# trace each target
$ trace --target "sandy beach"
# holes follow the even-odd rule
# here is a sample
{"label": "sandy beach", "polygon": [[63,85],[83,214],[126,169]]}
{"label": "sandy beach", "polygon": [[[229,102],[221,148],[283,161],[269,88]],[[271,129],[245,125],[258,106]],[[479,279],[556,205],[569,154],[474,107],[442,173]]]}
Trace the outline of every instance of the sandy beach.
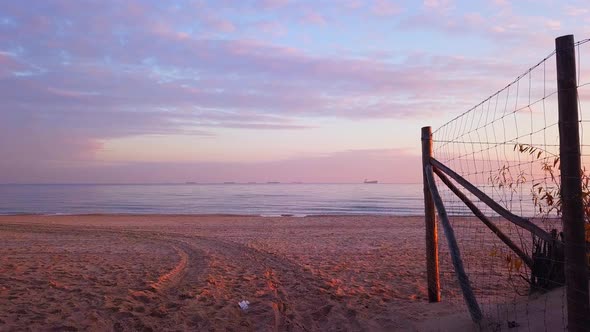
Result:
{"label": "sandy beach", "polygon": [[[168,330],[255,331],[339,331],[446,330],[459,326],[463,329],[477,329],[471,325],[459,292],[447,287],[443,303],[428,304],[426,294],[423,219],[419,217],[355,216],[289,217],[221,216],[137,216],[90,215],[82,216],[0,216],[0,330],[87,330],[102,331],[135,330],[158,331]],[[244,300],[250,303],[244,311],[237,303]]]}

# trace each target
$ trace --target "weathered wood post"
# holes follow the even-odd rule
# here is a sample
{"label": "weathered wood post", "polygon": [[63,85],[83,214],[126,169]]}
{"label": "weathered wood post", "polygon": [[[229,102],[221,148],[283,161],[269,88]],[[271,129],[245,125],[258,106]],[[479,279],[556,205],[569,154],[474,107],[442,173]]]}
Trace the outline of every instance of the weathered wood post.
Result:
{"label": "weathered wood post", "polygon": [[421,130],[423,182],[425,220],[426,238],[427,281],[428,287],[428,296],[429,302],[440,302],[440,282],[439,269],[438,246],[438,237],[435,208],[433,199],[426,176],[426,166],[430,164],[430,160],[432,155],[432,138],[431,127],[423,127]]}
{"label": "weathered wood post", "polygon": [[556,55],[558,98],[560,150],[562,217],[565,249],[565,276],[567,299],[568,323],[568,331],[590,331],[590,310],[587,261],[585,251],[585,238],[584,217],[582,197],[581,168],[579,131],[575,49],[573,34],[556,38]]}
{"label": "weathered wood post", "polygon": [[452,263],[466,304],[470,313],[472,319],[475,323],[480,324],[483,317],[481,310],[475,296],[469,280],[464,268],[464,266],[454,232],[446,211],[443,201],[438,191],[433,173],[433,166],[428,164],[425,168],[425,173],[432,197],[447,240]]}

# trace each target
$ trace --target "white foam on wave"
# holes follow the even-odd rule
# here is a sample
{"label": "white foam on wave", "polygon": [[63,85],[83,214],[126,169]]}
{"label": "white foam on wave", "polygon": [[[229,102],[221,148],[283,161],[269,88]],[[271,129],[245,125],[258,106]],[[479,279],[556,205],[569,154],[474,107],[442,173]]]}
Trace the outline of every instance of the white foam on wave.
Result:
{"label": "white foam on wave", "polygon": [[264,217],[289,217],[302,218],[308,216],[307,214],[262,214],[259,216]]}

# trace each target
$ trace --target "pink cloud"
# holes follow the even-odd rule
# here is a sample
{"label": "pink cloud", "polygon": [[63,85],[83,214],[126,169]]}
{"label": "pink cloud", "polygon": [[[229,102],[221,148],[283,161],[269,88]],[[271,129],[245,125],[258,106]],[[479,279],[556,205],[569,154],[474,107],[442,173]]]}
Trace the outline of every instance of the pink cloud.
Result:
{"label": "pink cloud", "polygon": [[206,25],[208,29],[212,29],[212,30],[226,33],[230,33],[235,31],[236,29],[235,25],[229,20],[221,18],[211,14],[206,15],[201,15],[201,22]]}
{"label": "pink cloud", "polygon": [[364,1],[360,0],[346,0],[348,1],[343,1],[344,6],[349,9],[358,9],[364,6]]}
{"label": "pink cloud", "polygon": [[485,18],[479,13],[475,13],[471,12],[473,13],[466,13],[464,16],[465,22],[466,20],[467,25],[472,26],[480,25],[485,24]]}
{"label": "pink cloud", "polygon": [[449,10],[453,3],[453,1],[449,0],[424,0],[424,7],[430,10],[434,9],[441,10]]}
{"label": "pink cloud", "polygon": [[285,36],[288,32],[288,28],[284,25],[276,21],[261,21],[253,24],[255,30],[255,34],[271,35],[275,37]]}
{"label": "pink cloud", "polygon": [[326,19],[320,14],[316,12],[310,11],[309,11],[302,17],[303,22],[318,25],[325,25],[326,23]]}
{"label": "pink cloud", "polygon": [[[399,26],[404,29],[411,30],[419,30],[443,32],[453,36],[463,38],[467,36],[483,38],[497,44],[509,46],[520,54],[534,54],[536,58],[531,58],[527,61],[532,62],[552,47],[556,32],[562,30],[563,22],[541,16],[523,16],[512,13],[512,9],[508,8],[504,10],[496,11],[489,15],[483,15],[477,12],[469,12],[460,17],[448,14],[442,15],[437,12],[430,12],[426,11],[422,13],[404,17],[400,22]],[[530,26],[542,26],[547,29],[531,30]]]}
{"label": "pink cloud", "polygon": [[5,165],[0,165],[0,182],[31,182],[86,183],[90,182],[105,183],[184,182],[188,180],[200,182],[221,182],[228,181],[245,182],[254,181],[258,182],[275,181],[289,182],[296,181],[315,183],[330,182],[335,183],[350,182],[359,183],[369,176],[382,182],[415,183],[421,182],[420,161],[418,156],[410,154],[403,150],[392,149],[390,150],[354,150],[334,152],[321,156],[310,156],[272,162],[246,163],[139,163],[135,162],[125,163],[105,163],[95,162],[63,163],[21,164],[21,174],[15,173]]}
{"label": "pink cloud", "polygon": [[544,24],[547,29],[554,30],[560,30],[561,26],[561,22],[557,20],[547,19]]}
{"label": "pink cloud", "polygon": [[80,91],[72,90],[61,89],[57,88],[49,87],[46,89],[51,93],[59,96],[71,98],[81,98],[89,96],[97,95],[99,93],[93,92]]}
{"label": "pink cloud", "polygon": [[586,15],[588,15],[590,13],[590,9],[583,7],[577,6],[573,6],[569,5],[565,7],[565,11],[568,16],[575,17]]}
{"label": "pink cloud", "polygon": [[374,0],[371,10],[372,13],[377,16],[391,16],[401,13],[401,7],[396,3],[390,0]]}
{"label": "pink cloud", "polygon": [[268,8],[273,9],[279,8],[285,6],[291,2],[291,0],[259,0],[260,5],[264,8]]}
{"label": "pink cloud", "polygon": [[506,7],[510,6],[510,2],[507,0],[492,0],[492,3],[496,6],[502,7]]}
{"label": "pink cloud", "polygon": [[15,71],[24,69],[24,67],[14,59],[14,57],[9,54],[0,52],[0,77],[12,76],[13,72]]}

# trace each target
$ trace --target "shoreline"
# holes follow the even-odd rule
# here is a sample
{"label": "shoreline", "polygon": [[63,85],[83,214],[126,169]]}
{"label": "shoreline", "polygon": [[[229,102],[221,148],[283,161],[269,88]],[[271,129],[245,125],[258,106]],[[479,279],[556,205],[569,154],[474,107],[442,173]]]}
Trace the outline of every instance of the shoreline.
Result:
{"label": "shoreline", "polygon": [[[406,218],[425,217],[422,215],[409,215],[387,214],[307,214],[303,215],[293,214],[242,214],[220,213],[189,214],[177,213],[103,213],[22,213],[11,213],[9,214],[0,214],[0,217],[16,217],[39,216],[69,216],[73,217],[98,216],[110,217],[125,216],[134,216],[177,217],[249,217],[272,218],[315,218],[330,217],[328,218],[339,217],[393,217]],[[458,217],[470,217],[468,216],[455,216]]]}

